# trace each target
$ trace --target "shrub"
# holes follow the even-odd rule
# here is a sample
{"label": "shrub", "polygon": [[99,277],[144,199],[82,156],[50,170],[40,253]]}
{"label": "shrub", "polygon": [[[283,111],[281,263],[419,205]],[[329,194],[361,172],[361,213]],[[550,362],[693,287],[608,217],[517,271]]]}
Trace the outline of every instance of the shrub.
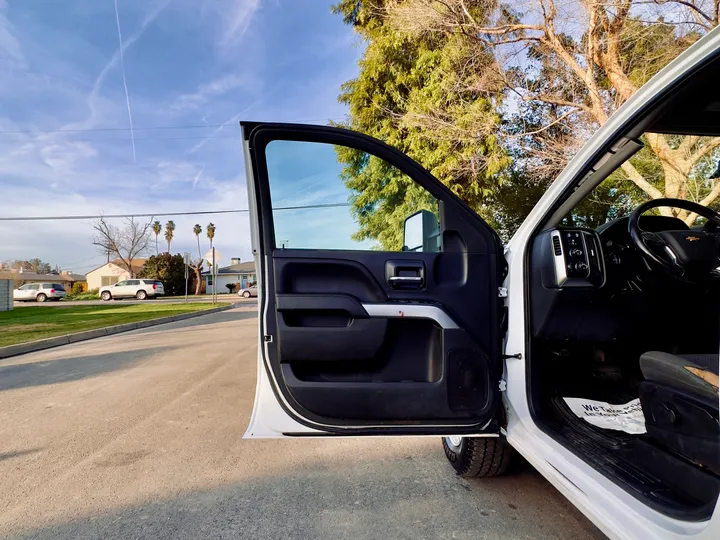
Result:
{"label": "shrub", "polygon": [[83,293],[85,289],[84,284],[81,282],[74,282],[71,288],[70,294],[73,295],[77,295]]}
{"label": "shrub", "polygon": [[99,291],[98,289],[94,289],[85,292],[81,292],[76,294],[72,292],[65,297],[68,300],[96,300],[100,298],[98,293]]}

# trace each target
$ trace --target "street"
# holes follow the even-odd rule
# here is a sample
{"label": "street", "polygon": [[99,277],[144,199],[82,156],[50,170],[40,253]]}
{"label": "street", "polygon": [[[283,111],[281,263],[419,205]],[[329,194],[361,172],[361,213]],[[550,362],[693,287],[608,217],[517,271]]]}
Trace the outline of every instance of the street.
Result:
{"label": "street", "polygon": [[444,456],[438,438],[387,438],[328,440],[247,441],[241,439],[251,413],[255,387],[257,316],[253,300],[246,306],[211,315],[84,342],[0,361],[0,537],[49,539],[92,538],[300,538],[491,539],[508,538],[589,539],[603,536],[535,471],[525,464],[504,478],[466,481],[454,475]]}

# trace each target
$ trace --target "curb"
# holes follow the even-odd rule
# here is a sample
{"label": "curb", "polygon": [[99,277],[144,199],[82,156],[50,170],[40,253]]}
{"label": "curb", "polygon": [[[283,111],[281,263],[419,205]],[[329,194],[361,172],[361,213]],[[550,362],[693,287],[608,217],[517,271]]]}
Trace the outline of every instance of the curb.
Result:
{"label": "curb", "polygon": [[238,307],[236,303],[227,306],[163,317],[101,328],[25,343],[0,347],[0,359],[6,358],[78,342],[125,332],[193,318],[209,314],[216,313]]}

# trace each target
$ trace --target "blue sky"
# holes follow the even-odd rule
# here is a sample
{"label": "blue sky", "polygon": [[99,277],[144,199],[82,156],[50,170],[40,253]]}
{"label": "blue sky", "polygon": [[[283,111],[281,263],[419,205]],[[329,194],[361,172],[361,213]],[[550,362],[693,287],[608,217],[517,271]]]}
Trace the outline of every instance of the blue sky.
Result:
{"label": "blue sky", "polygon": [[[345,107],[337,102],[340,84],[355,76],[363,45],[340,17],[332,15],[327,1],[193,0],[117,0],[123,47],[119,40],[114,0],[0,0],[0,214],[5,216],[159,212],[248,208],[238,120],[321,122],[343,119]],[[0,222],[0,260],[36,257],[82,273],[104,262],[92,245],[91,221],[57,221],[53,222]],[[231,256],[251,257],[247,215],[174,217],[177,229],[172,251],[197,251],[192,224],[213,221],[217,227],[216,243],[226,263]],[[192,128],[148,129],[168,126],[201,126]],[[128,100],[134,130],[131,138]],[[208,248],[203,234],[203,252]]]}

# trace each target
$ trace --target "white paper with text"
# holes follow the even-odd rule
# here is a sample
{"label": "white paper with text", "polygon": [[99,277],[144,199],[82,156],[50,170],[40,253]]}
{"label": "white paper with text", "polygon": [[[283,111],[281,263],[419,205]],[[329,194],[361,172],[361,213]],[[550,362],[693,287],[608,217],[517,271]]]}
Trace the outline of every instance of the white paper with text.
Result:
{"label": "white paper with text", "polygon": [[639,398],[622,405],[612,405],[608,403],[579,398],[563,398],[566,403],[575,415],[591,424],[601,428],[622,431],[631,434],[646,434],[645,421]]}

